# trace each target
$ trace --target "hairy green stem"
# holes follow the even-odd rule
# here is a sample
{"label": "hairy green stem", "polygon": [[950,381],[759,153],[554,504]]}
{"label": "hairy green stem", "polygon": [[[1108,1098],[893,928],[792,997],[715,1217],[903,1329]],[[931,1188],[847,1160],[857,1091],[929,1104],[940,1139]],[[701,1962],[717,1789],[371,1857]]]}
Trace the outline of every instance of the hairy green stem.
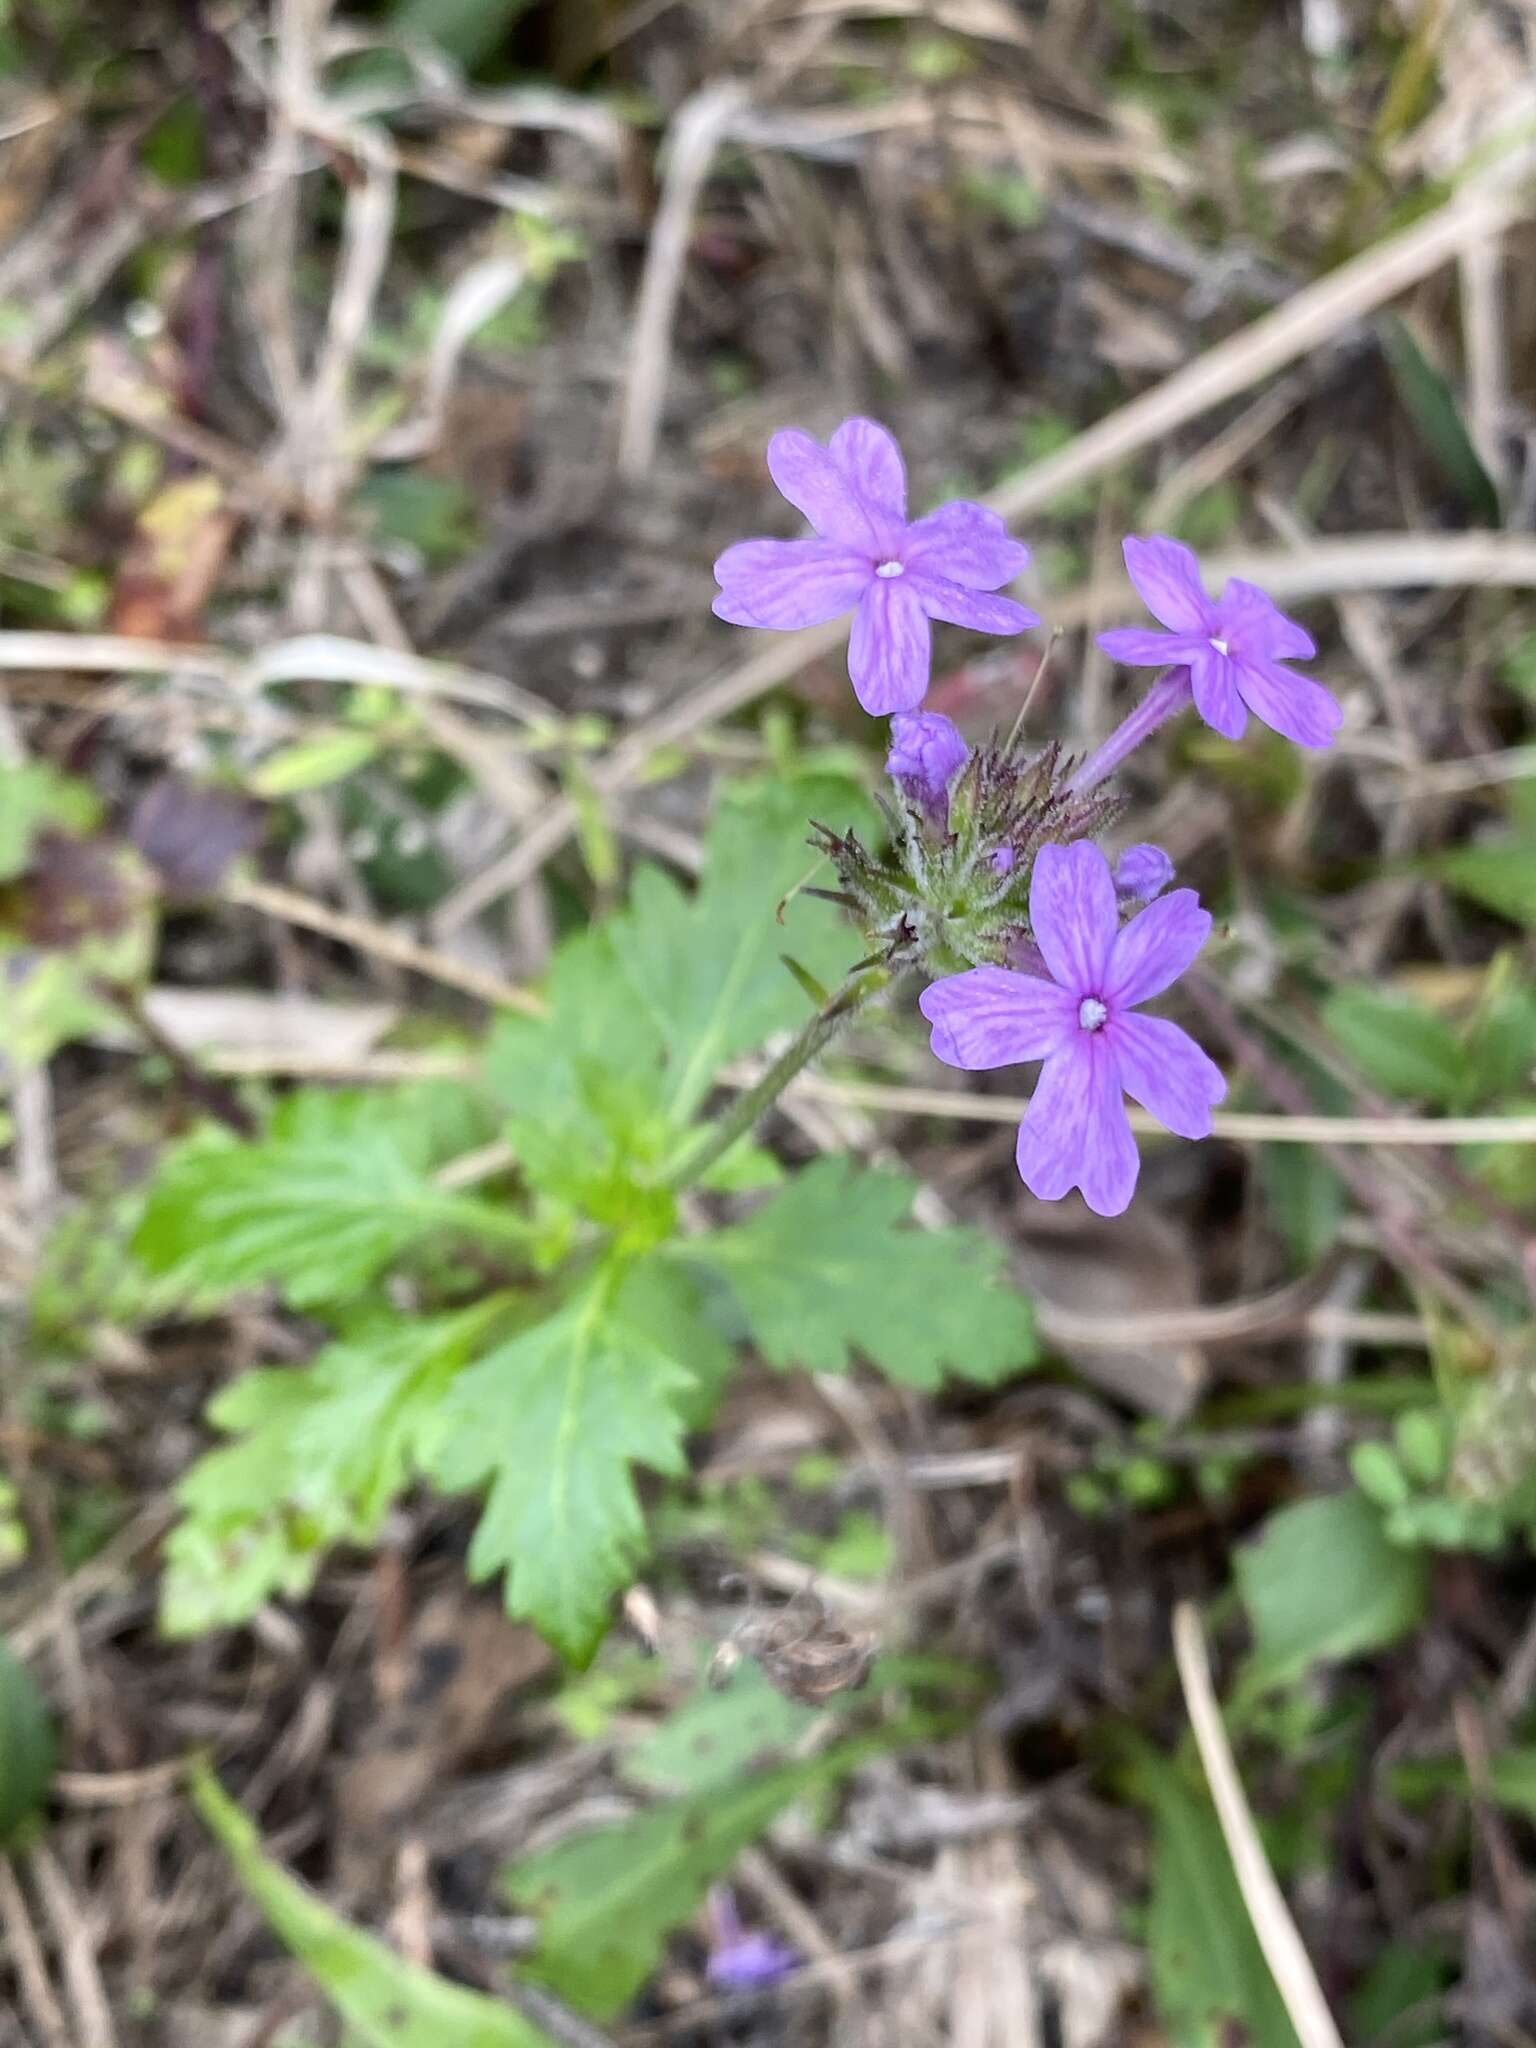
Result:
{"label": "hairy green stem", "polygon": [[730,1108],[703,1134],[698,1144],[662,1176],[661,1185],[675,1192],[691,1187],[741,1138],[748,1134],[799,1073],[832,1041],[857,1012],[890,982],[890,971],[881,965],[857,969],[810,1020],[756,1082],[740,1093]]}

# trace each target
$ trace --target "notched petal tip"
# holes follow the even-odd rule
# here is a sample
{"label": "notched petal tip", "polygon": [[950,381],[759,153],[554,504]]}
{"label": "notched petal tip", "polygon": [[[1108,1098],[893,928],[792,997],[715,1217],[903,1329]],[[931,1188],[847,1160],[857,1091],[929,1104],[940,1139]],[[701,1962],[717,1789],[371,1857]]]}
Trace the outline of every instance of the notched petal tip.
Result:
{"label": "notched petal tip", "polygon": [[1139,536],[1127,536],[1122,545],[1127,571],[1133,584],[1155,618],[1175,632],[1202,632],[1212,612],[1212,604],[1205,588],[1197,556],[1188,546],[1165,535]]}

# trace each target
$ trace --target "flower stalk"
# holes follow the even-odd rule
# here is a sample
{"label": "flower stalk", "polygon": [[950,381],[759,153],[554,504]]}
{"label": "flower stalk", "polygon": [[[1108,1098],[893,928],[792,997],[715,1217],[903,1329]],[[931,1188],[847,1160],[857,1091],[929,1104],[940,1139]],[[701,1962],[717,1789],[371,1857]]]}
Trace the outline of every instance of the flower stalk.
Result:
{"label": "flower stalk", "polygon": [[1192,701],[1191,673],[1187,667],[1176,667],[1166,672],[1106,740],[1081,763],[1066,785],[1073,794],[1084,794],[1099,786],[1120,767],[1121,763],[1160,726]]}
{"label": "flower stalk", "polygon": [[702,1134],[699,1142],[662,1176],[660,1185],[675,1193],[695,1185],[736,1142],[749,1133],[795,1078],[820,1054],[870,1000],[888,985],[893,976],[883,964],[867,964],[853,971],[755,1082],[741,1092],[728,1110]]}

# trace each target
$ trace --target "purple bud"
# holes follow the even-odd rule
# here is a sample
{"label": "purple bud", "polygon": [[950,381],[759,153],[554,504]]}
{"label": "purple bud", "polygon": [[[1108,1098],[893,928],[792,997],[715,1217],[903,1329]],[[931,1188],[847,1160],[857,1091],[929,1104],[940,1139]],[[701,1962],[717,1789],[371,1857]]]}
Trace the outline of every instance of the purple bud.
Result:
{"label": "purple bud", "polygon": [[794,1950],[761,1932],[746,1934],[727,1947],[716,1950],[708,1959],[706,1974],[710,1984],[723,1990],[743,1990],[774,1985],[798,1968],[800,1959]]}
{"label": "purple bud", "polygon": [[1138,844],[1124,849],[1116,863],[1113,879],[1117,895],[1124,901],[1150,902],[1172,881],[1175,871],[1173,862],[1161,848],[1150,844]]}
{"label": "purple bud", "polygon": [[1012,845],[1005,844],[998,847],[989,857],[991,866],[998,875],[1004,876],[1012,872],[1016,864],[1016,852]]}
{"label": "purple bud", "polygon": [[905,796],[938,815],[945,812],[949,785],[968,759],[971,750],[955,725],[942,714],[927,712],[899,713],[891,719],[892,741],[886,764],[887,771]]}
{"label": "purple bud", "polygon": [[801,1963],[797,1952],[764,1933],[747,1931],[742,1925],[733,1894],[728,1886],[717,1886],[709,1895],[710,1950],[705,1973],[711,1985],[722,1990],[744,1990],[771,1986],[789,1974]]}

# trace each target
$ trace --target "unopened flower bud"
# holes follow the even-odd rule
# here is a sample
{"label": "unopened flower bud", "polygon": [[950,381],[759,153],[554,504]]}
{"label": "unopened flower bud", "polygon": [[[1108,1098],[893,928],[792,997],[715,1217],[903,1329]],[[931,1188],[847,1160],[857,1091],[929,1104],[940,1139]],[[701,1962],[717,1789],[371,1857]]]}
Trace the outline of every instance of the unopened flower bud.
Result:
{"label": "unopened flower bud", "polygon": [[1124,848],[1116,863],[1113,878],[1117,896],[1124,902],[1150,902],[1172,881],[1175,871],[1173,862],[1163,850],[1155,845],[1143,843]]}
{"label": "unopened flower bud", "polygon": [[955,725],[942,714],[922,711],[897,714],[891,720],[891,744],[886,763],[887,772],[907,798],[942,820],[946,813],[949,785],[968,759],[971,749]]}

